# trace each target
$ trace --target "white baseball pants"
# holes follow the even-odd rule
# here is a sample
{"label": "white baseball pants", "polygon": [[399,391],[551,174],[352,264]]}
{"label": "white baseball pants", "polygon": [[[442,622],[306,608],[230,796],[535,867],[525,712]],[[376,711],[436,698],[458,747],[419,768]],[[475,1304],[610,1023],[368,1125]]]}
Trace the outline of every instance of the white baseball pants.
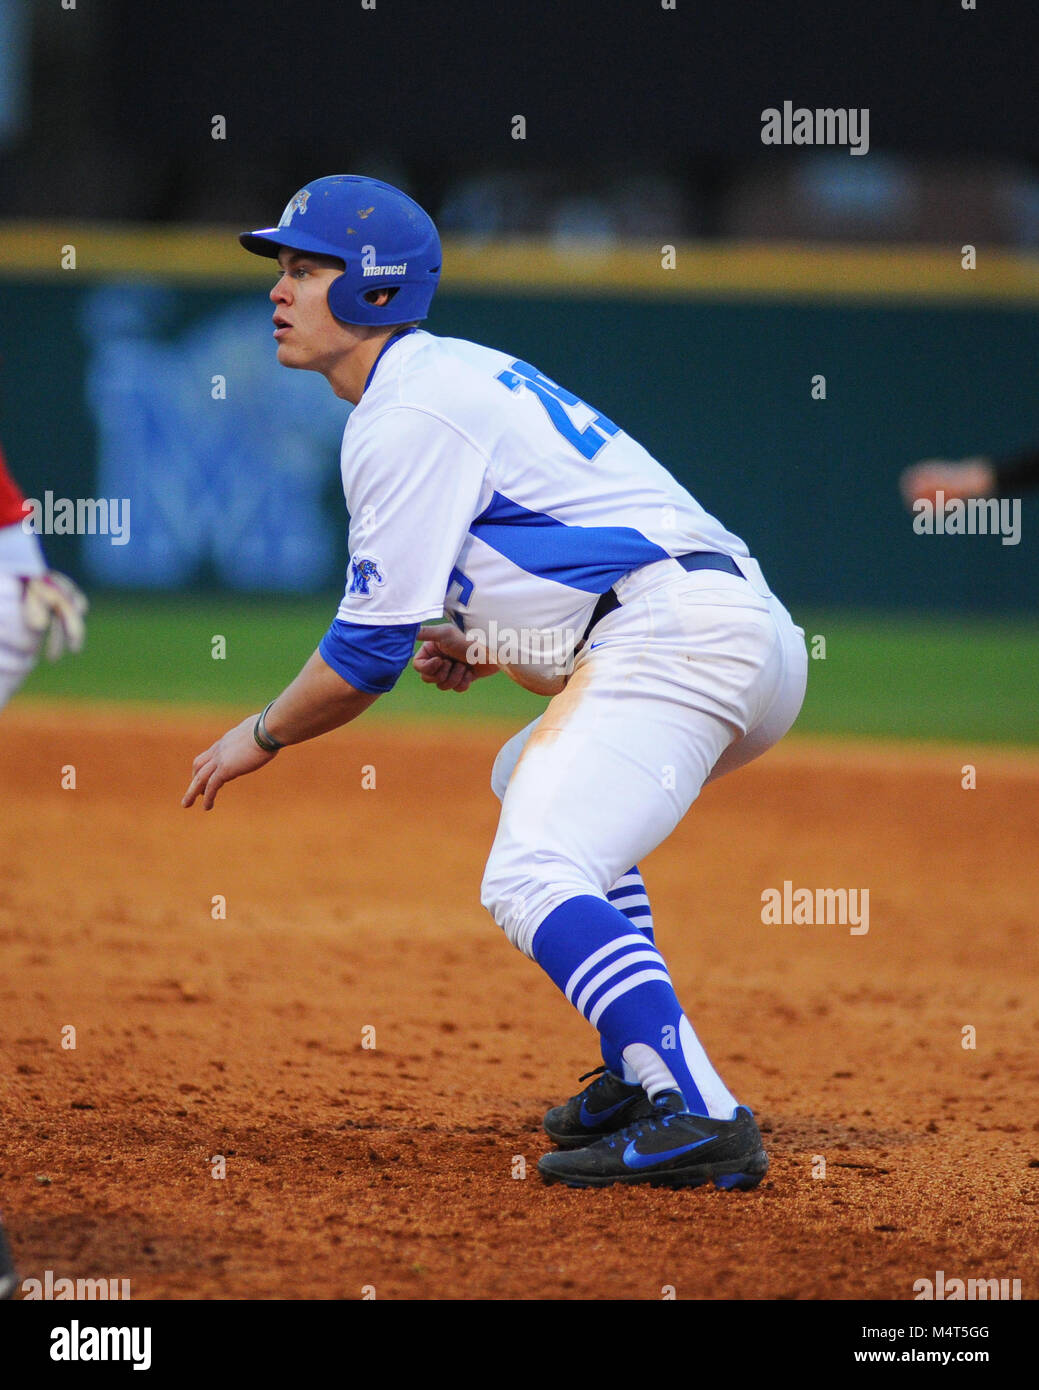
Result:
{"label": "white baseball pants", "polygon": [[604,897],[614,882],[673,832],[707,782],[748,763],[774,745],[794,723],[804,698],[808,665],[803,632],[769,590],[755,561],[736,558],[746,578],[711,570],[686,571],[669,559],[634,571],[615,587],[622,605],[595,625],[564,690],[552,699],[544,713],[505,744],[494,765],[491,784],[503,801],[500,822],[482,882],[482,901],[514,945],[530,957],[536,928],[560,904],[580,894]]}

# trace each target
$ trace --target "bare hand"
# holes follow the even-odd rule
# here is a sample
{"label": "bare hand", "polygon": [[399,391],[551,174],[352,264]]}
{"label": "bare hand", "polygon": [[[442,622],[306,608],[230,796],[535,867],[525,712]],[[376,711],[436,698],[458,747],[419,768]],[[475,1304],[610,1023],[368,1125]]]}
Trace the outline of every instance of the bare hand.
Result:
{"label": "bare hand", "polygon": [[452,690],[461,693],[467,690],[474,680],[494,674],[501,669],[498,665],[470,663],[466,658],[471,640],[452,623],[424,626],[419,630],[418,637],[422,644],[413,659],[413,666],[424,682],[434,684],[442,691]]}
{"label": "bare hand", "polygon": [[182,806],[189,809],[199,795],[203,795],[203,809],[212,810],[218,790],[227,782],[258,769],[274,758],[275,754],[264,752],[253,739],[253,729],[258,715],[254,714],[229,731],[208,749],[195,758],[193,764],[193,778],[182,800]]}

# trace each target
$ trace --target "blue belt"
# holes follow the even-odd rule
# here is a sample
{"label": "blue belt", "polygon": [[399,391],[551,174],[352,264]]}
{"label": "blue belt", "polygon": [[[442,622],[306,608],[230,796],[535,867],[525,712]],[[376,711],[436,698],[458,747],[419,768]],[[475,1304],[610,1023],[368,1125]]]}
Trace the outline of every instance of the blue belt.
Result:
{"label": "blue belt", "polygon": [[[706,569],[722,571],[739,577],[744,577],[732,557],[714,552],[695,552],[673,558],[686,571]],[[599,597],[582,638],[582,644],[586,641],[593,627],[605,616],[622,605],[613,587]]]}

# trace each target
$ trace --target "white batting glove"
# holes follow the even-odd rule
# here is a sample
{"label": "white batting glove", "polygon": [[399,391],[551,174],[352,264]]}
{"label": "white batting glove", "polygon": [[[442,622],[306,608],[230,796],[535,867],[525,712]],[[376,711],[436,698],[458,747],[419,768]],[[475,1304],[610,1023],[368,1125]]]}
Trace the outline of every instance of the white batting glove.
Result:
{"label": "white batting glove", "polygon": [[45,653],[49,661],[55,661],[67,650],[77,653],[82,649],[85,638],[84,616],[88,608],[88,600],[71,579],[57,571],[49,571],[45,575],[23,579],[23,616],[27,627],[33,632],[45,634]]}

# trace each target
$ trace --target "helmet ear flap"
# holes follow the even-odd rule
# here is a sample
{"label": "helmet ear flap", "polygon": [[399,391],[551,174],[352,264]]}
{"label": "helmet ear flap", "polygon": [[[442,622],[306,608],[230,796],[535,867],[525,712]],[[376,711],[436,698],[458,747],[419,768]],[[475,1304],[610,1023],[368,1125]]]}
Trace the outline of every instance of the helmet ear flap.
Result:
{"label": "helmet ear flap", "polygon": [[350,277],[344,272],[331,282],[328,288],[327,297],[329,308],[333,316],[341,322],[350,322],[355,307],[352,302],[352,287],[350,283]]}
{"label": "helmet ear flap", "polygon": [[330,310],[337,320],[354,325],[359,322],[356,312],[359,304],[375,308],[388,306],[399,292],[394,286],[384,290],[388,295],[386,305],[377,306],[366,298],[368,294],[377,295],[386,287],[374,288],[367,291],[358,290],[356,286],[351,284],[349,274],[345,272],[332,281],[327,292],[327,298]]}

